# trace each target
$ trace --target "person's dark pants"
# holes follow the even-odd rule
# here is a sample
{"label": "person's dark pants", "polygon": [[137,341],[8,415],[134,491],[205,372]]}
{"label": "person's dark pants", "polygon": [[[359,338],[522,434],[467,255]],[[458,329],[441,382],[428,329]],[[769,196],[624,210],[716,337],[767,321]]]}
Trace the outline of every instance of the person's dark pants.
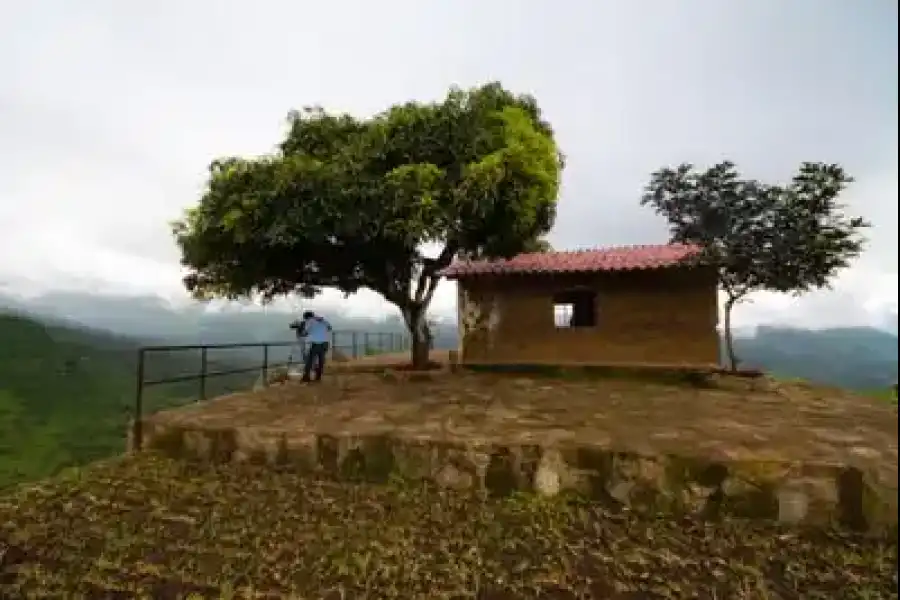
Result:
{"label": "person's dark pants", "polygon": [[315,381],[321,380],[324,369],[329,343],[326,342],[322,343],[311,343],[306,353],[302,381],[310,381],[310,376],[314,366],[315,369]]}

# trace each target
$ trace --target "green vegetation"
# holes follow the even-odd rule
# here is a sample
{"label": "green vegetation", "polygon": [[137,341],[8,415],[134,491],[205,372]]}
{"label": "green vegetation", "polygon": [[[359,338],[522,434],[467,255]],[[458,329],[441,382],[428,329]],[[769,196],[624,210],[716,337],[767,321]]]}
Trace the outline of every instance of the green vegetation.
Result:
{"label": "green vegetation", "polygon": [[[268,299],[297,292],[311,297],[327,286],[348,293],[367,287],[397,306],[410,333],[413,364],[426,365],[431,336],[426,314],[443,271],[455,257],[508,257],[523,251],[548,248],[542,237],[553,225],[563,163],[550,126],[544,121],[534,98],[509,92],[496,82],[469,90],[452,89],[441,102],[403,102],[365,120],[312,108],[290,114],[288,132],[275,155],[250,158],[227,157],[211,163],[207,192],[174,228],[184,264],[190,271],[184,283],[197,297],[244,297],[259,293]],[[426,243],[439,246],[434,256],[427,256],[422,249]]]}
{"label": "green vegetation", "polygon": [[892,388],[888,389],[882,389],[863,391],[865,395],[880,399],[893,404],[898,404],[898,393]]}
{"label": "green vegetation", "polygon": [[0,597],[53,597],[57,596],[175,598],[194,593],[196,598],[265,597],[342,598],[627,598],[840,599],[896,598],[897,536],[877,538],[745,522],[706,523],[683,519],[649,519],[564,497],[515,496],[502,499],[439,490],[429,486],[352,484],[305,478],[263,467],[242,466],[198,467],[145,454],[99,464],[0,498]]}
{"label": "green vegetation", "polygon": [[840,165],[808,162],[802,163],[788,186],[774,185],[741,178],[732,162],[724,161],[704,171],[695,170],[694,165],[686,163],[674,168],[664,168],[653,173],[641,202],[668,220],[672,242],[696,244],[703,249],[700,261],[716,268],[719,284],[726,296],[723,316],[725,356],[732,370],[738,367],[731,326],[732,308],[755,291],[769,291],[798,294],[825,287],[838,271],[847,266],[863,249],[862,230],[870,225],[861,218],[846,216],[838,197],[853,180]]}
{"label": "green vegetation", "polygon": [[[59,320],[36,319],[23,313],[4,313],[0,308],[0,488],[53,475],[63,468],[81,465],[122,453],[126,447],[126,438],[135,403],[138,347],[146,344],[137,340],[83,327]],[[148,352],[145,364],[145,381],[197,375],[201,369],[200,351],[179,351]],[[201,390],[198,379],[144,387],[144,414],[166,408],[198,400]],[[209,349],[207,370],[211,373],[240,369],[253,369],[262,365],[262,349]],[[206,397],[251,389],[260,378],[261,372],[253,370],[247,372],[206,378]],[[362,354],[364,341],[370,341],[365,354],[377,354],[391,349],[387,334],[358,335],[358,351]],[[287,362],[290,348],[274,346],[268,354],[271,367]],[[343,349],[355,338],[344,335],[337,344]],[[166,343],[156,339],[152,344]]]}
{"label": "green vegetation", "polygon": [[[0,488],[19,482],[49,476],[66,467],[84,464],[121,453],[125,449],[126,433],[133,411],[136,386],[137,342],[86,329],[44,324],[23,316],[0,313],[0,468]],[[194,400],[200,391],[197,381],[163,385],[147,390],[145,409],[149,411]],[[199,372],[197,355],[173,354],[154,355],[147,362],[147,378],[160,378]],[[210,395],[251,386],[258,373],[210,379],[207,388]],[[211,368],[225,370],[228,365],[212,362]]]}

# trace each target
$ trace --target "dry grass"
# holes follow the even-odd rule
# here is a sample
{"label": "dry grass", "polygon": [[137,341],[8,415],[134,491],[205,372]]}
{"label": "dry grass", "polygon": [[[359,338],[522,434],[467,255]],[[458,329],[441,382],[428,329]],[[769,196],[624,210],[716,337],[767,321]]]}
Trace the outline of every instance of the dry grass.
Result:
{"label": "dry grass", "polygon": [[649,520],[573,500],[530,497],[491,499],[399,484],[379,487],[336,483],[247,466],[197,467],[144,454],[98,465],[0,498],[0,597],[179,598],[194,592],[194,597],[397,598],[712,598],[745,599],[806,598],[896,598],[897,536],[879,539],[739,522],[708,524],[695,521]]}

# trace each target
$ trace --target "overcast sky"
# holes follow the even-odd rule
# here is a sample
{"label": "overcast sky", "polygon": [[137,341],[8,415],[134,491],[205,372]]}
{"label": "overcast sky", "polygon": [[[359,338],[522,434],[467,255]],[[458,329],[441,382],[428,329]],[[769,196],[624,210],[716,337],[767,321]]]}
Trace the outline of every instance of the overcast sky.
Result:
{"label": "overcast sky", "polygon": [[[897,1],[798,0],[430,1],[331,2],[198,0],[132,2],[94,0],[7,2],[0,9],[0,285],[24,293],[59,288],[183,297],[177,251],[167,224],[198,199],[208,163],[216,155],[267,153],[280,138],[288,109],[313,104],[365,116],[398,101],[438,99],[452,83],[467,87],[497,79],[512,90],[535,94],[568,157],[553,244],[562,248],[665,241],[665,224],[638,203],[642,187],[654,169],[684,161],[706,164],[730,157],[749,176],[779,182],[803,160],[840,162],[858,179],[846,197],[852,209],[874,222],[868,253],[836,282],[836,290],[797,300],[765,296],[738,310],[737,323],[790,322],[801,325],[878,324],[897,307],[898,138]],[[341,303],[355,312],[386,310],[377,296],[363,294]],[[452,312],[456,298],[451,283],[443,283],[436,299],[437,311]]]}

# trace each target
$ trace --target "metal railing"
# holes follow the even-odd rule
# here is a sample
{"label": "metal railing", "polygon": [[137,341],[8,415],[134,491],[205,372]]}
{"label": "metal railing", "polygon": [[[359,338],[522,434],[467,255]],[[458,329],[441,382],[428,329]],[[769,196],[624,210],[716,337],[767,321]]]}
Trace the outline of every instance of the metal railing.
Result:
{"label": "metal railing", "polygon": [[[243,343],[173,345],[146,346],[138,349],[133,429],[133,449],[140,450],[142,445],[145,390],[149,387],[194,381],[198,381],[196,401],[206,400],[208,391],[208,381],[212,378],[242,374],[259,373],[262,385],[267,385],[269,370],[281,367],[303,366],[308,343],[301,340],[294,341]],[[356,359],[368,355],[406,351],[409,347],[408,337],[403,334],[391,332],[340,332],[334,331],[328,352],[332,360],[336,350],[348,358]],[[147,378],[148,357],[154,354],[199,352],[200,363],[198,371],[174,376]],[[211,365],[216,366],[209,359],[210,351],[240,350],[244,351],[258,349],[260,353],[260,363],[246,367],[210,370]],[[281,355],[287,354],[287,360],[278,360],[272,349],[282,349]],[[246,364],[249,359],[245,356],[239,362]],[[342,345],[337,342],[347,340]]]}

